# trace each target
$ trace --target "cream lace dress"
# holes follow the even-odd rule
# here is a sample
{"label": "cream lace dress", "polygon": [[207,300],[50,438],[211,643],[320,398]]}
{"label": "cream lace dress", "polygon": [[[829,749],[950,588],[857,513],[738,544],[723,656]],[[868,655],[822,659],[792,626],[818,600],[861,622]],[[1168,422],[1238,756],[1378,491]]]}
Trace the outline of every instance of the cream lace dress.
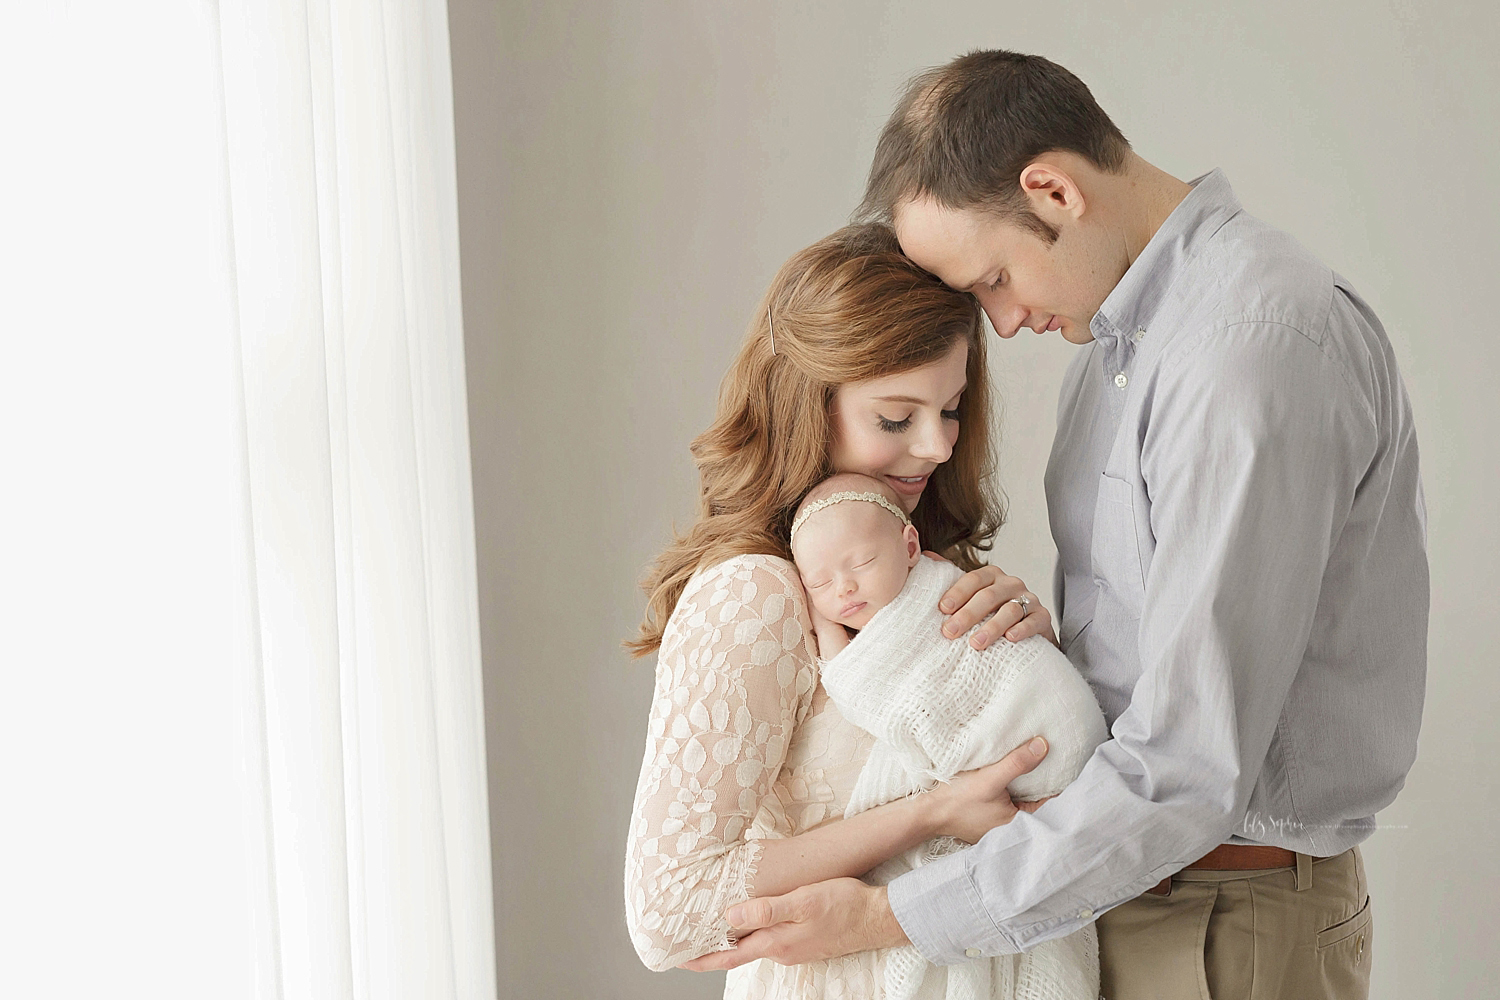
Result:
{"label": "cream lace dress", "polygon": [[[770,555],[745,555],[700,571],[689,581],[666,628],[659,654],[645,752],[630,825],[625,873],[625,907],[629,934],[644,964],[659,971],[730,946],[734,938],[722,915],[727,907],[755,895],[755,868],[765,838],[794,836],[840,818],[875,738],[842,718],[819,683],[814,640],[800,580],[792,563]],[[788,967],[761,960],[729,972],[725,997],[788,1000],[877,997],[883,975],[878,952],[864,952],[830,961]]]}

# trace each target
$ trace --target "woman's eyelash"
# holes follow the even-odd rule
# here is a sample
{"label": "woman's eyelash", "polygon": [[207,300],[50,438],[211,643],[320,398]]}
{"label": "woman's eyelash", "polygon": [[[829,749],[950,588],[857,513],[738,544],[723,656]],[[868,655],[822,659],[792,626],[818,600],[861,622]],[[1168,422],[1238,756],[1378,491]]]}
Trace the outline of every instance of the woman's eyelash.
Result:
{"label": "woman's eyelash", "polygon": [[[889,433],[901,433],[910,427],[912,420],[910,416],[900,421],[893,421],[882,416],[878,417],[880,429]],[[940,410],[943,419],[957,421],[960,416],[959,410],[955,408],[950,410]]]}

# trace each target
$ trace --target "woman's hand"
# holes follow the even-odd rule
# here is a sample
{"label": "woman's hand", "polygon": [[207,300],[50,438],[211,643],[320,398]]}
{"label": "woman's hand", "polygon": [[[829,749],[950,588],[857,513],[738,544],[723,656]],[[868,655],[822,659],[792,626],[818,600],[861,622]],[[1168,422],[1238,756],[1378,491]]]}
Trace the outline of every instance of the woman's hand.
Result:
{"label": "woman's hand", "polygon": [[962,773],[928,793],[935,811],[933,821],[937,833],[954,837],[967,843],[975,843],[992,828],[1009,823],[1018,811],[1035,812],[1048,798],[1032,802],[1015,802],[1007,790],[1012,781],[1036,767],[1047,754],[1046,740],[1039,735],[993,764]]}
{"label": "woman's hand", "polygon": [[[943,626],[943,636],[951,639],[961,636],[987,616],[994,615],[968,638],[973,649],[983,649],[1001,636],[1014,643],[1033,635],[1041,635],[1057,646],[1057,641],[1050,613],[1020,579],[1005,574],[999,568],[986,565],[967,573],[952,585],[939,602],[939,611],[950,616]],[[937,553],[928,552],[929,558],[942,559]],[[1021,598],[1026,601],[1026,614],[1022,612]]]}

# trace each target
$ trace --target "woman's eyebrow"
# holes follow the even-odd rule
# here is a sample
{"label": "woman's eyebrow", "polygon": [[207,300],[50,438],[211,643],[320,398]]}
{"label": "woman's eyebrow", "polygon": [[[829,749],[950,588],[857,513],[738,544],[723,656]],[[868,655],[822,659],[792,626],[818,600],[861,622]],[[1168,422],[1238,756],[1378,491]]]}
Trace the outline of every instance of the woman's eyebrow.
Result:
{"label": "woman's eyebrow", "polygon": [[[927,405],[927,400],[920,398],[907,395],[887,395],[883,396],[872,397],[873,401],[880,402],[886,402],[907,403],[917,405]],[[954,394],[961,395],[967,388],[967,383]]]}

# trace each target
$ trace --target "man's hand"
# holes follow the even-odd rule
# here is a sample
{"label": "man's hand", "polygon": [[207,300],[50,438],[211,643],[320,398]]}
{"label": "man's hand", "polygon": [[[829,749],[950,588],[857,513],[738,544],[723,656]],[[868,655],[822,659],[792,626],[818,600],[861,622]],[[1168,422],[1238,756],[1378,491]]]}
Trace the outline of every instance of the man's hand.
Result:
{"label": "man's hand", "polygon": [[725,917],[741,934],[737,945],[731,950],[709,953],[680,967],[695,971],[726,970],[764,957],[783,965],[795,965],[861,951],[902,945],[910,942],[890,909],[886,887],[870,886],[854,878],[837,878],[805,886],[780,896],[755,898],[729,908]]}
{"label": "man's hand", "polygon": [[[943,627],[942,634],[947,638],[957,638],[988,616],[994,615],[968,638],[974,649],[983,649],[1001,636],[1012,642],[1018,642],[1033,635],[1041,635],[1058,645],[1050,613],[1020,579],[1005,574],[997,567],[986,565],[967,573],[953,584],[940,600],[939,611],[950,616]],[[1023,598],[1026,602],[1027,613],[1022,615],[1022,605],[1015,602]],[[925,552],[931,558],[943,560],[937,553]]]}

